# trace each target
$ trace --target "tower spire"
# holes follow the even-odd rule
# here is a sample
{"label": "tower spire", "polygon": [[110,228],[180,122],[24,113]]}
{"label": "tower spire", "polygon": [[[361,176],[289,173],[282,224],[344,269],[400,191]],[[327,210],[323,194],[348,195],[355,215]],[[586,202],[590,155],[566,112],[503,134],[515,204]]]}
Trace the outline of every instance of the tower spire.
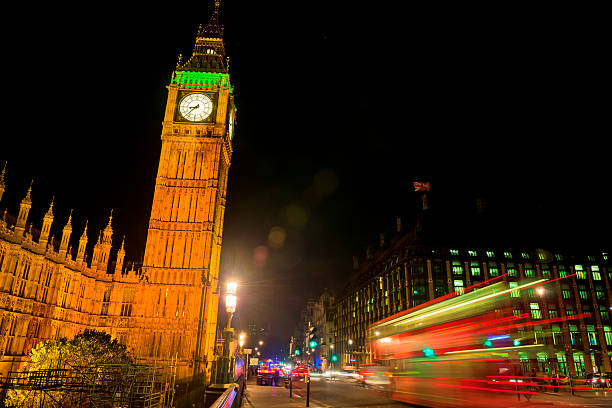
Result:
{"label": "tower spire", "polygon": [[198,27],[195,46],[191,57],[183,63],[179,62],[176,69],[179,71],[186,71],[227,73],[228,71],[225,59],[225,50],[223,40],[223,28],[219,20],[220,0],[215,0],[213,12],[206,25]]}

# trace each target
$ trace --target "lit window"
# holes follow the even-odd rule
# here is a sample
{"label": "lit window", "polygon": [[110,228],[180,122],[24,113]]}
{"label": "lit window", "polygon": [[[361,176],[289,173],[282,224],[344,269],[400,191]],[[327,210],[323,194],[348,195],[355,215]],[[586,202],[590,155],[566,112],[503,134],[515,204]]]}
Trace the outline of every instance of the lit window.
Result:
{"label": "lit window", "polygon": [[608,346],[612,346],[612,328],[609,326],[604,326],[604,335],[606,343]]}
{"label": "lit window", "polygon": [[558,268],[559,277],[566,277],[568,275],[567,272],[566,267],[563,265],[559,265]]}
{"label": "lit window", "polygon": [[563,338],[561,328],[558,326],[552,326],[552,331],[553,343],[554,345],[558,345],[563,344]]}
{"label": "lit window", "polygon": [[451,255],[457,256],[459,255],[459,251],[455,249],[451,249],[450,252]]}
{"label": "lit window", "polygon": [[583,269],[583,266],[581,265],[575,265],[575,269],[576,273],[578,279],[586,279],[586,274]]}
{"label": "lit window", "polygon": [[512,258],[512,257],[511,253],[506,251],[505,253],[504,251],[504,257],[507,258]]}
{"label": "lit window", "polygon": [[471,262],[470,267],[471,275],[474,276],[480,276],[481,274],[481,270],[479,265],[478,262]]}
{"label": "lit window", "polygon": [[453,283],[455,292],[460,292],[458,293],[463,294],[464,284],[463,280],[454,280]]}
{"label": "lit window", "polygon": [[542,317],[541,312],[539,309],[539,304],[537,303],[530,303],[530,305],[531,315],[533,319],[541,319]]}
{"label": "lit window", "polygon": [[453,261],[452,264],[452,268],[453,274],[458,275],[462,275],[463,273],[463,268],[460,261]]}
{"label": "lit window", "polygon": [[563,256],[559,254],[555,254],[554,256],[557,261],[563,261]]}
{"label": "lit window", "polygon": [[549,269],[547,268],[542,268],[542,276],[546,278],[550,278],[551,277],[551,273]]}
{"label": "lit window", "polygon": [[473,256],[473,257],[477,256],[477,252],[472,250],[469,250],[468,252],[469,256]]}
{"label": "lit window", "polygon": [[529,255],[527,253],[523,252],[521,254],[522,258],[527,259],[529,259]]}
{"label": "lit window", "polygon": [[526,277],[534,277],[535,275],[534,269],[532,268],[531,264],[525,264],[524,267],[524,273]]}
{"label": "lit window", "polygon": [[593,275],[593,280],[601,280],[601,275],[599,271],[599,267],[596,265],[592,265],[591,267],[592,277]]}
{"label": "lit window", "polygon": [[492,251],[487,251],[486,253],[487,257],[495,257],[495,253]]}
{"label": "lit window", "polygon": [[570,299],[571,297],[571,291],[568,284],[563,284],[562,287],[562,297],[565,299]]}
{"label": "lit window", "polygon": [[509,276],[517,276],[517,270],[515,267],[514,263],[507,263],[507,271]]}
{"label": "lit window", "polygon": [[595,329],[593,325],[588,325],[587,328],[587,334],[589,345],[597,345],[597,335],[595,331]]}
{"label": "lit window", "polygon": [[489,275],[493,277],[499,276],[499,270],[497,264],[494,262],[489,262],[489,268],[488,266],[489,271]]}
{"label": "lit window", "polygon": [[[515,291],[510,292],[510,296],[513,297],[519,297],[520,295],[518,290],[513,290]],[[509,288],[514,288],[518,287],[518,282],[509,282]]]}

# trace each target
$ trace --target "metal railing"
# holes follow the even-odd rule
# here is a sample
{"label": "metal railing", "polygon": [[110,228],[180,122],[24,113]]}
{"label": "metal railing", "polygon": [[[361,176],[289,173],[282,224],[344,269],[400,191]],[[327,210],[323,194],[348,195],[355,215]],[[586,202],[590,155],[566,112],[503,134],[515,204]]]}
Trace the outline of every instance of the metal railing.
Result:
{"label": "metal railing", "polygon": [[212,404],[210,408],[228,408],[232,407],[238,393],[238,384],[233,384]]}

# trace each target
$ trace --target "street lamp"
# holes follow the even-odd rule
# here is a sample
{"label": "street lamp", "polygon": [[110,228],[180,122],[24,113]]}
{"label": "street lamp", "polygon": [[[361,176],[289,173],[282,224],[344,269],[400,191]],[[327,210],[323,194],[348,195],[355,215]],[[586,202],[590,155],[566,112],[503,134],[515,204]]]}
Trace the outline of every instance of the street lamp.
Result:
{"label": "street lamp", "polygon": [[240,346],[242,350],[242,348],[244,345],[245,341],[246,333],[242,332],[239,336],[239,346]]}
{"label": "street lamp", "polygon": [[262,344],[263,346],[263,342],[261,339],[259,342],[260,347]]}
{"label": "street lamp", "polygon": [[231,327],[231,322],[233,315],[236,310],[237,300],[236,294],[237,290],[237,282],[229,281],[226,286],[225,297],[225,302],[226,310],[229,314],[228,319],[227,326],[224,331],[223,335],[224,339],[224,345],[223,356],[220,357],[217,366],[217,383],[229,383],[233,378],[234,372],[233,368],[234,364],[231,349],[232,340],[234,335],[233,330]]}
{"label": "street lamp", "polygon": [[237,289],[237,282],[227,282],[227,288],[225,296],[226,300],[226,310],[229,314],[227,329],[231,328],[231,320],[236,309],[237,301],[236,293]]}

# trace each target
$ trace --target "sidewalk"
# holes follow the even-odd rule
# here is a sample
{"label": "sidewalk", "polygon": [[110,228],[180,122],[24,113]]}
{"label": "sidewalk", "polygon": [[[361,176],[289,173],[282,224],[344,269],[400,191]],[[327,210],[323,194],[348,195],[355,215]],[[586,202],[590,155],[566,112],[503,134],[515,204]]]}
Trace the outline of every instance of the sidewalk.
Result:
{"label": "sidewalk", "polygon": [[[243,403],[243,407],[256,408],[301,408],[306,406],[306,402],[302,390],[294,390],[293,394],[293,398],[289,398],[289,390],[282,385],[276,386],[263,386],[257,385],[254,378],[249,378],[247,385],[245,397]],[[311,400],[309,405],[313,408],[319,408],[326,407],[318,404]]]}
{"label": "sidewalk", "polygon": [[594,406],[612,406],[612,391],[576,392],[573,396],[568,392],[561,392],[557,393],[551,392],[542,392],[532,398],[530,403],[544,403],[556,405]]}

